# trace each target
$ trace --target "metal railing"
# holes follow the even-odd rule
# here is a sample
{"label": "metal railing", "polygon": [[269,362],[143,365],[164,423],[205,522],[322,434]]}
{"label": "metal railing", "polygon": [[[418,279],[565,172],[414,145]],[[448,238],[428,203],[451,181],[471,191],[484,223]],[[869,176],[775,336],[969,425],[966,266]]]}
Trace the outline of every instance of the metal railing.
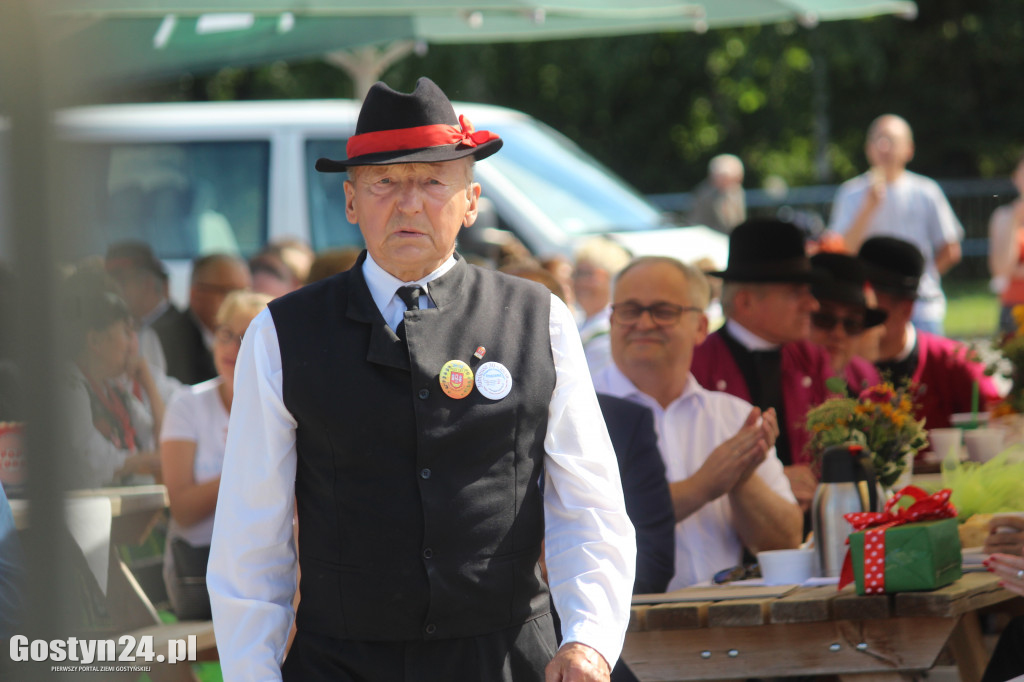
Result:
{"label": "metal railing", "polygon": [[[986,280],[989,276],[987,263],[988,245],[988,224],[991,214],[997,207],[1013,200],[1017,195],[1017,190],[1008,179],[948,179],[938,181],[964,228],[963,259],[946,277],[961,280]],[[746,199],[749,216],[773,216],[793,220],[814,237],[826,227],[837,185],[814,185],[790,188],[781,193],[758,189],[746,190]],[[692,201],[691,193],[649,194],[648,199],[657,206],[685,223]]]}

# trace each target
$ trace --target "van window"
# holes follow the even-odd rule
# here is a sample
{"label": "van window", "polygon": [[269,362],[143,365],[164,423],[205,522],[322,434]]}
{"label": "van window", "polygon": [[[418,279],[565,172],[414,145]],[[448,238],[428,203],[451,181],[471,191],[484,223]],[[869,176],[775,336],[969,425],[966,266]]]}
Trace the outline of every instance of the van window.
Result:
{"label": "van window", "polygon": [[149,243],[161,259],[190,259],[209,253],[226,252],[249,256],[266,243],[269,164],[269,141],[218,142],[114,144],[76,142],[69,147],[65,171],[73,173],[76,181],[63,183],[74,195],[59,204],[67,210],[65,218],[76,236],[62,257],[69,260],[90,254],[102,254],[110,243],[130,239]]}
{"label": "van window", "polygon": [[311,244],[316,251],[332,248],[353,246],[362,247],[364,242],[357,225],[351,223],[347,220],[345,212],[345,197],[343,185],[348,173],[322,173],[314,169],[315,160],[322,157],[337,159],[347,158],[346,139],[312,139],[306,141],[306,184],[308,193]]}
{"label": "van window", "polygon": [[477,126],[490,129],[499,134],[505,142],[500,152],[488,158],[486,163],[491,164],[537,204],[543,214],[548,216],[566,232],[574,236],[624,230],[650,229],[661,226],[660,214],[642,197],[606,168],[557,131],[539,122],[524,118]]}

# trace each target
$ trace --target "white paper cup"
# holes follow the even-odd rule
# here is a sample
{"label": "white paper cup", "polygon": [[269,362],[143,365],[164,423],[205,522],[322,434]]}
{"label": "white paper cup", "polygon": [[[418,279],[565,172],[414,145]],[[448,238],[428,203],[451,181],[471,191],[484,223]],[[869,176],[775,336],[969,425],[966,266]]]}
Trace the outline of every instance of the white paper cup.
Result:
{"label": "white paper cup", "polygon": [[757,557],[763,579],[766,585],[781,585],[800,584],[812,577],[815,553],[815,549],[787,549],[758,552]]}
{"label": "white paper cup", "polygon": [[969,460],[982,463],[990,460],[1003,449],[1004,430],[988,427],[980,427],[964,432],[964,442]]}
{"label": "white paper cup", "polygon": [[928,436],[932,452],[932,459],[940,461],[944,460],[952,453],[956,459],[960,459],[962,444],[962,436],[964,432],[958,428],[936,428],[928,430]]}

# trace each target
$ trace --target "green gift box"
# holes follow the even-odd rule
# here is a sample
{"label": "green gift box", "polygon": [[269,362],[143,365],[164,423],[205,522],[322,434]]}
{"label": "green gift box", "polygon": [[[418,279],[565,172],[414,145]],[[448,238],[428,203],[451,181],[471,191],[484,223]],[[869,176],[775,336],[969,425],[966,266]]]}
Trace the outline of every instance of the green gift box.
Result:
{"label": "green gift box", "polygon": [[[849,537],[850,552],[857,593],[861,595],[883,591],[887,593],[910,591],[932,590],[953,582],[962,576],[962,557],[956,518],[905,524],[884,530],[884,557],[877,555],[871,546],[865,551],[866,535],[871,529],[852,533]],[[878,571],[884,571],[884,589],[870,589],[872,584],[878,585]]]}

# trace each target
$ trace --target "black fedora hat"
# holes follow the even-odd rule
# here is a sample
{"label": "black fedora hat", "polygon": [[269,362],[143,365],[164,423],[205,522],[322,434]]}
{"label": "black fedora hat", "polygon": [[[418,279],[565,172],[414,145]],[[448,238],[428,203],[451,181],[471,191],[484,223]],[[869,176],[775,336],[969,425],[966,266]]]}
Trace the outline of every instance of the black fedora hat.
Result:
{"label": "black fedora hat", "polygon": [[737,226],[730,235],[728,263],[726,270],[706,273],[726,281],[756,283],[812,283],[820,279],[820,273],[813,268],[805,250],[805,234],[794,224],[780,220],[752,219]]}
{"label": "black fedora hat", "polygon": [[916,245],[904,240],[887,236],[870,237],[863,243],[858,253],[858,258],[864,263],[868,280],[876,290],[905,298],[916,298],[919,283],[925,267],[924,257]]}
{"label": "black fedora hat", "polygon": [[443,91],[430,78],[420,77],[412,94],[398,93],[380,81],[371,87],[360,110],[355,133],[347,142],[346,152],[349,158],[340,160],[319,158],[314,167],[321,172],[342,172],[353,166],[410,163],[434,163],[450,161],[470,156],[480,160],[498,151],[503,141],[495,134],[488,131],[476,131],[465,116],[456,116],[453,106]]}
{"label": "black fedora hat", "polygon": [[812,267],[822,272],[822,279],[812,284],[812,294],[820,301],[830,301],[858,307],[865,311],[864,324],[866,328],[877,326],[887,319],[887,312],[868,306],[865,295],[865,289],[867,278],[863,263],[855,257],[848,254],[821,252],[811,257]]}

